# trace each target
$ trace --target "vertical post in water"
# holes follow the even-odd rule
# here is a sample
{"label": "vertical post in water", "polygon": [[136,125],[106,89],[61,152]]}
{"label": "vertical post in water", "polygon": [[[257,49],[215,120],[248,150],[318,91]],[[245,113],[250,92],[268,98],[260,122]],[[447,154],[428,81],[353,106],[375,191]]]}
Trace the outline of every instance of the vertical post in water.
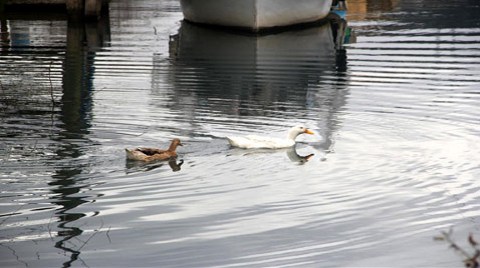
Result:
{"label": "vertical post in water", "polygon": [[66,0],[66,7],[69,20],[78,21],[82,19],[84,14],[85,2],[85,0]]}
{"label": "vertical post in water", "polygon": [[102,5],[102,1],[100,0],[84,0],[85,2],[85,16],[87,19],[96,20],[100,17]]}
{"label": "vertical post in water", "polygon": [[6,0],[0,0],[0,13],[3,13],[4,12],[4,8]]}

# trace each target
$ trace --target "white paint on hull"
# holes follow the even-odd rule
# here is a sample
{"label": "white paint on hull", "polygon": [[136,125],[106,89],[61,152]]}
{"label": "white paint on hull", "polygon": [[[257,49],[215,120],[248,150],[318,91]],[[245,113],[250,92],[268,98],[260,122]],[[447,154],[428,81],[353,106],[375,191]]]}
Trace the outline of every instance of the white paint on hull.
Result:
{"label": "white paint on hull", "polygon": [[181,0],[182,11],[186,20],[198,23],[210,24],[222,26],[241,27],[248,28],[255,30],[266,28],[292,25],[317,21],[326,17],[330,10],[332,0]]}

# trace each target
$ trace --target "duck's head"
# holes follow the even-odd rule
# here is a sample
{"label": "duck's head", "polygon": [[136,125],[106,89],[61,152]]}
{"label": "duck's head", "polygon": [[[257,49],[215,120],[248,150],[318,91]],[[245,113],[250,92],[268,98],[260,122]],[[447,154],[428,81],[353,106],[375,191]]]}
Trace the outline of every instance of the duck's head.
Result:
{"label": "duck's head", "polygon": [[314,134],[314,132],[307,128],[303,126],[297,126],[293,127],[289,130],[288,137],[292,139],[295,139],[298,135],[303,134]]}
{"label": "duck's head", "polygon": [[177,146],[183,146],[183,145],[180,140],[181,139],[175,138],[172,140],[172,144],[175,144]]}
{"label": "duck's head", "polygon": [[183,146],[183,145],[180,140],[181,139],[176,138],[175,137],[172,141],[168,150],[171,151],[175,151],[178,145],[179,146]]}

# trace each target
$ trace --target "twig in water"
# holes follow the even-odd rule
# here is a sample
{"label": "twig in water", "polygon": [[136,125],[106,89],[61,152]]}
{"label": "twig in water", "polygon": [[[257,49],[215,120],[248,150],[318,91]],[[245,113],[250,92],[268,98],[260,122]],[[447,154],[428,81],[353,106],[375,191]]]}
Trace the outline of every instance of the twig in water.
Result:
{"label": "twig in water", "polygon": [[111,227],[112,226],[110,226],[107,231],[106,234],[106,235],[108,239],[110,244],[112,243],[111,239],[109,235],[109,234]]}
{"label": "twig in water", "polygon": [[26,205],[27,204],[23,204],[14,211],[10,213],[11,214],[6,217],[1,221],[0,222],[0,226],[4,223],[11,217],[14,215]]}
{"label": "twig in water", "polygon": [[95,229],[94,232],[77,250],[78,251],[80,251],[94,236],[102,229],[104,224],[102,220],[102,223],[100,227],[100,229],[99,227],[96,231]]}
{"label": "twig in water", "polygon": [[0,244],[0,246],[2,246],[8,249],[12,252],[12,255],[16,258],[17,262],[21,263],[26,267],[30,266],[28,264],[28,263],[20,259],[20,257],[12,247],[2,244]]}
{"label": "twig in water", "polygon": [[50,225],[54,214],[56,213],[54,212],[52,212],[51,216],[47,225],[47,229],[49,233],[50,238],[53,242],[53,237],[51,231]]}
{"label": "twig in water", "polygon": [[474,250],[474,254],[469,254],[466,250],[459,246],[451,237],[451,236],[453,232],[451,228],[448,233],[443,231],[441,232],[442,236],[439,236],[435,237],[435,240],[444,241],[446,241],[450,246],[452,248],[457,252],[459,253],[465,258],[463,262],[464,262],[465,267],[470,268],[478,268],[479,264],[480,250],[478,242],[474,239],[472,234],[469,234],[468,241],[470,245]]}

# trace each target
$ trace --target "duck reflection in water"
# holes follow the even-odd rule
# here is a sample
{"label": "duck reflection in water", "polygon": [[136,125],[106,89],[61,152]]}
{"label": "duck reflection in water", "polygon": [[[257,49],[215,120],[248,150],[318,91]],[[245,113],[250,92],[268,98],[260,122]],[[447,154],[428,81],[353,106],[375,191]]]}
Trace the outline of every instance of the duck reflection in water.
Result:
{"label": "duck reflection in water", "polygon": [[290,161],[295,162],[300,164],[304,164],[310,160],[314,155],[313,153],[307,154],[309,155],[302,156],[297,153],[294,147],[291,148],[286,151],[287,155],[290,160]]}
{"label": "duck reflection in water", "polygon": [[272,154],[272,152],[285,152],[287,156],[290,161],[297,164],[302,165],[308,162],[316,154],[312,153],[306,155],[302,155],[298,154],[298,153],[295,146],[289,148],[277,149],[273,151],[270,149],[253,149],[247,150],[249,151],[239,148],[232,148],[229,155],[238,155],[249,156],[261,154]]}
{"label": "duck reflection in water", "polygon": [[166,162],[170,167],[173,172],[176,172],[181,170],[181,166],[183,165],[184,161],[183,159],[178,160],[175,158],[172,159],[168,160],[168,162],[163,161],[149,162],[149,163],[137,161],[131,161],[127,160],[126,164],[127,172],[125,173],[133,173],[143,171],[148,171],[153,170],[164,166]]}

